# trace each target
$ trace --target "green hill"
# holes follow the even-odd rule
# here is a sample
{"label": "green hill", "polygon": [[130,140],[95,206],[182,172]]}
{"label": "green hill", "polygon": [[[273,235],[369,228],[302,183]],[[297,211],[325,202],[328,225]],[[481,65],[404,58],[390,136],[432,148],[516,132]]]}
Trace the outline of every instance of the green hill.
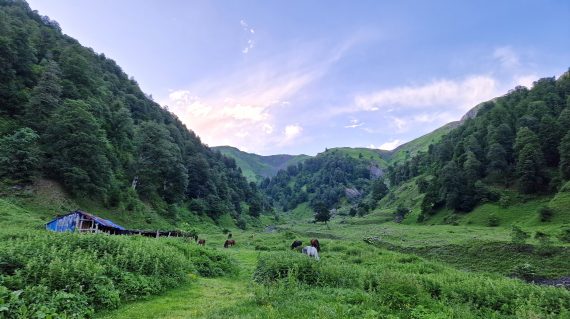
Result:
{"label": "green hill", "polygon": [[381,150],[377,149],[363,148],[339,147],[327,149],[324,153],[330,152],[328,153],[334,152],[342,154],[345,154],[354,159],[361,160],[365,160],[378,165],[379,167],[384,169],[388,167],[388,163],[387,158],[389,158],[391,153],[390,151]]}
{"label": "green hill", "polygon": [[426,152],[431,144],[439,142],[443,136],[447,134],[452,130],[456,128],[461,124],[458,120],[447,124],[431,132],[399,146],[391,151],[386,151],[385,159],[391,164],[394,164],[402,162],[414,156],[420,152]]}
{"label": "green hill", "polygon": [[241,169],[243,174],[249,181],[260,182],[263,178],[275,176],[278,171],[286,168],[291,165],[295,165],[311,157],[307,155],[289,155],[283,154],[266,156],[249,153],[240,150],[234,147],[228,146],[218,146],[211,149],[217,150],[225,156],[233,158],[236,162],[237,166]]}

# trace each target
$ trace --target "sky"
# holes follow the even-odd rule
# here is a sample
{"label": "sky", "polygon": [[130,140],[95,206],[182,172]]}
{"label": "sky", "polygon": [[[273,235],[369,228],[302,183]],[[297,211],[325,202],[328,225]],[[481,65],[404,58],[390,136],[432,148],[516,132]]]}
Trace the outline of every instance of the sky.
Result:
{"label": "sky", "polygon": [[228,145],[259,154],[315,154],[327,148],[344,146],[391,149],[459,118],[475,105],[506,93],[517,85],[532,86],[532,82],[542,77],[558,76],[570,68],[570,1],[479,1],[324,1],[291,0],[287,1],[242,1],[28,0],[31,8],[59,22],[64,32],[117,62],[128,75],[134,77],[145,93],[175,114],[209,146]]}

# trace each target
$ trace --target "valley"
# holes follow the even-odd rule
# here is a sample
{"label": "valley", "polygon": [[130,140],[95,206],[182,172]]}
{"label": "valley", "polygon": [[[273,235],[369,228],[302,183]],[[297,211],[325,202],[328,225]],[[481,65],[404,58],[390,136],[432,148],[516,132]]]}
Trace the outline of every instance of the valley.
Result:
{"label": "valley", "polygon": [[[393,119],[397,127],[360,122],[348,109],[331,108],[329,113],[348,114],[341,121],[328,123],[324,130],[327,143],[352,131],[357,137],[395,129],[403,135],[404,120],[397,121],[395,106],[421,108],[441,94],[468,96],[470,110],[461,118],[390,150],[338,145],[305,155],[260,155],[229,146],[209,147],[193,129],[225,120],[224,127],[205,131],[209,138],[225,134],[221,140],[247,137],[252,126],[277,147],[289,148],[312,139],[301,135],[315,128],[289,121],[277,129],[267,123],[270,108],[288,109],[292,102],[273,98],[274,92],[296,93],[305,92],[288,82],[281,88],[246,96],[268,100],[264,108],[236,103],[224,96],[215,99],[218,109],[187,90],[168,90],[172,108],[158,102],[113,60],[64,33],[58,22],[40,14],[23,0],[0,0],[0,318],[427,318],[570,318],[570,70],[553,77],[534,78],[529,86],[515,85],[504,95],[472,99],[473,87],[440,83],[434,96],[424,97],[424,88],[401,101],[386,93],[357,97],[358,112],[374,112],[384,119]],[[46,223],[78,209],[132,231],[113,233],[93,222],[88,232],[79,231],[78,219],[63,231],[47,231]],[[311,69],[301,83],[307,85],[327,72]],[[433,120],[428,115],[413,115],[416,126]],[[256,88],[266,82],[253,76],[243,81]],[[251,37],[256,32],[242,19],[238,25]],[[255,43],[251,38],[241,54],[249,54]],[[405,87],[395,91],[408,94],[414,89]],[[298,249],[291,249],[293,241],[303,242]],[[215,114],[202,123],[195,118]],[[454,103],[464,99],[443,98]],[[387,99],[385,111],[379,107]]]}

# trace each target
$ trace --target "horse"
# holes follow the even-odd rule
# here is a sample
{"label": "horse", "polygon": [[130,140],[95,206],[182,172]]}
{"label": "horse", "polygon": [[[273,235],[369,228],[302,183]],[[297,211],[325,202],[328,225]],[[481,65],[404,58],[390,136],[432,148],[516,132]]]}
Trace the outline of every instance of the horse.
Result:
{"label": "horse", "polygon": [[320,252],[320,244],[318,240],[319,239],[312,239],[310,242],[311,246],[317,249],[318,252]]}
{"label": "horse", "polygon": [[204,239],[200,239],[197,241],[198,245],[205,246],[206,240]]}
{"label": "horse", "polygon": [[235,245],[236,241],[235,243],[235,240],[231,239],[233,240],[226,240],[224,244],[224,248],[227,248]]}
{"label": "horse", "polygon": [[302,253],[308,255],[309,257],[313,257],[317,260],[321,259],[319,257],[319,256],[318,252],[316,248],[312,246],[307,246],[303,248],[302,249]]}
{"label": "horse", "polygon": [[295,240],[291,245],[291,249],[295,249],[301,246],[302,245],[302,241],[298,240]]}

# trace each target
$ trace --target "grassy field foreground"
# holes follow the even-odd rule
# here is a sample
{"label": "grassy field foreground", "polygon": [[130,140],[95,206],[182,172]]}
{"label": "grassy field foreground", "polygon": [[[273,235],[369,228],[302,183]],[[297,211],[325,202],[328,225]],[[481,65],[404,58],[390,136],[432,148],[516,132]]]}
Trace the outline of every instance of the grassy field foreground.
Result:
{"label": "grassy field foreground", "polygon": [[456,270],[441,263],[427,261],[417,256],[388,251],[360,242],[335,240],[326,242],[319,262],[295,252],[289,251],[282,243],[289,234],[283,233],[263,236],[267,246],[251,243],[246,243],[247,237],[237,239],[245,243],[239,248],[227,250],[226,254],[236,260],[241,271],[239,277],[223,277],[212,279],[201,278],[163,295],[138,302],[130,303],[116,311],[101,314],[100,318],[567,318],[570,314],[570,293],[566,289],[533,285],[496,274],[473,273]]}

